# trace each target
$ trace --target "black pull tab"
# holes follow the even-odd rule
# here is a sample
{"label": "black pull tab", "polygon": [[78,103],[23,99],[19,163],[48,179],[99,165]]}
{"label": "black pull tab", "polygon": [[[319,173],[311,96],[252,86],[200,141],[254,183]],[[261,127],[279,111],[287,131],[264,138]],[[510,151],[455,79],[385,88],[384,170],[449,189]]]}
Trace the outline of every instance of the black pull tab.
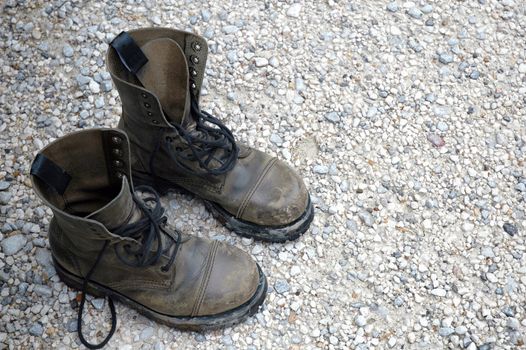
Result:
{"label": "black pull tab", "polygon": [[144,54],[138,45],[128,33],[123,31],[113,40],[110,44],[116,51],[121,61],[129,71],[135,75],[148,61],[147,57]]}
{"label": "black pull tab", "polygon": [[38,154],[35,159],[31,167],[30,174],[37,177],[49,186],[57,191],[61,196],[65,191],[71,180],[71,176],[63,169],[55,163],[48,158],[42,154]]}

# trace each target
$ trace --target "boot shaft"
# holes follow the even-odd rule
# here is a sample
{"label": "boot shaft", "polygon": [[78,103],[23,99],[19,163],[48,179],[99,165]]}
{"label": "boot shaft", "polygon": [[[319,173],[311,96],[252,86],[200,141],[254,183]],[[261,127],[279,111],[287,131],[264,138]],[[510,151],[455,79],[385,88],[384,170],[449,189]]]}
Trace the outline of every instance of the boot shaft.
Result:
{"label": "boot shaft", "polygon": [[31,169],[31,178],[35,192],[54,212],[54,219],[64,235],[69,236],[69,241],[78,249],[85,251],[98,250],[104,240],[121,240],[126,239],[112,234],[109,230],[130,218],[134,209],[131,193],[131,172],[129,162],[129,144],[125,133],[115,129],[92,129],[84,131],[72,133],[53,142],[40,151],[37,155]]}
{"label": "boot shaft", "polygon": [[[123,115],[141,124],[146,128],[152,129],[160,127],[172,128],[171,123],[182,124],[190,112],[190,95],[198,102],[203,79],[208,50],[206,42],[203,38],[188,32],[165,28],[146,28],[127,32],[136,45],[151,59],[155,59],[155,64],[140,66],[132,73],[129,68],[122,62],[118,52],[112,46],[107,50],[107,68],[111,75],[120,96],[123,107]],[[158,70],[158,66],[167,67],[162,70]],[[139,78],[144,77],[142,84]],[[162,64],[169,61],[170,65]]]}

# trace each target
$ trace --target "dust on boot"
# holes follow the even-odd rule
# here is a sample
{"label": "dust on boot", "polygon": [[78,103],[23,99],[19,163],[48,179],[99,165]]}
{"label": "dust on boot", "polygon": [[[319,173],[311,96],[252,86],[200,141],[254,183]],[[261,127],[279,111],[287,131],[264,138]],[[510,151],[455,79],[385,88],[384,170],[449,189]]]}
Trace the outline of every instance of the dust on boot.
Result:
{"label": "dust on boot", "polygon": [[207,45],[203,38],[190,33],[164,28],[147,28],[122,33],[111,43],[107,57],[108,69],[119,92],[124,111],[118,127],[126,131],[130,139],[132,156],[132,170],[135,182],[155,186],[160,192],[172,189],[182,189],[203,198],[208,209],[225,225],[240,235],[268,241],[281,242],[297,238],[308,229],[313,217],[313,209],[308,192],[301,177],[285,163],[264,153],[237,143],[230,130],[217,119],[199,108],[199,97],[207,56]]}
{"label": "dust on boot", "polygon": [[[108,342],[115,330],[116,316],[113,301],[117,300],[136,309],[141,313],[155,320],[178,328],[199,331],[236,324],[256,312],[265,298],[267,286],[266,278],[252,258],[235,247],[183,234],[169,227],[158,195],[151,187],[139,187],[133,192],[131,176],[129,142],[125,133],[116,129],[94,129],[70,134],[55,141],[40,151],[32,164],[31,177],[35,192],[52,210],[54,215],[49,228],[49,238],[54,265],[61,280],[72,288],[83,291],[78,316],[78,334],[83,344],[90,348],[100,348]],[[84,337],[82,331],[82,316],[86,293],[108,298],[112,319],[111,333],[99,344],[90,344]]]}

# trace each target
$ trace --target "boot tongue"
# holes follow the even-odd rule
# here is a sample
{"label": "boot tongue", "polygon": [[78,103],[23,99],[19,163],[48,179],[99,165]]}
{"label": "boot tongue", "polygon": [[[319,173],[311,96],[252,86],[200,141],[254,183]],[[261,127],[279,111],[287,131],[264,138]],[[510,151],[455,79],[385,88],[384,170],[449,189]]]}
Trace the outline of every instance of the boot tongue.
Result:
{"label": "boot tongue", "polygon": [[100,209],[91,214],[86,218],[98,221],[104,225],[109,231],[113,231],[120,226],[135,222],[141,218],[143,214],[134,201],[127,178],[123,176],[122,186],[118,195],[109,203]]}
{"label": "boot tongue", "polygon": [[167,38],[162,38],[149,41],[140,48],[148,59],[148,61],[137,74],[137,77],[143,86],[157,96],[169,122],[176,124],[181,125],[191,120],[190,115],[190,103],[189,74],[185,56],[180,46],[174,40]]}

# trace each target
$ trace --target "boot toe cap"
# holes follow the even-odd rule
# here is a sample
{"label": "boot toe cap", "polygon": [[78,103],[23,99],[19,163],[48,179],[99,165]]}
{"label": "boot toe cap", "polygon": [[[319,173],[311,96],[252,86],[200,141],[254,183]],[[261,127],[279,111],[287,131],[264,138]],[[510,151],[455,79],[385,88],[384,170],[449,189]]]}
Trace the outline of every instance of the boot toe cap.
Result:
{"label": "boot toe cap", "polygon": [[272,159],[273,164],[267,172],[266,172],[251,195],[246,206],[240,216],[241,219],[265,226],[283,226],[292,223],[302,215],[307,209],[309,195],[302,178],[291,168],[283,162],[277,159]]}
{"label": "boot toe cap", "polygon": [[259,288],[260,272],[258,267],[254,260],[247,254],[239,249],[225,244],[218,243],[215,255],[212,257],[210,275],[204,290],[203,297],[197,311],[197,316],[213,315],[232,310],[242,305],[251,299]]}

